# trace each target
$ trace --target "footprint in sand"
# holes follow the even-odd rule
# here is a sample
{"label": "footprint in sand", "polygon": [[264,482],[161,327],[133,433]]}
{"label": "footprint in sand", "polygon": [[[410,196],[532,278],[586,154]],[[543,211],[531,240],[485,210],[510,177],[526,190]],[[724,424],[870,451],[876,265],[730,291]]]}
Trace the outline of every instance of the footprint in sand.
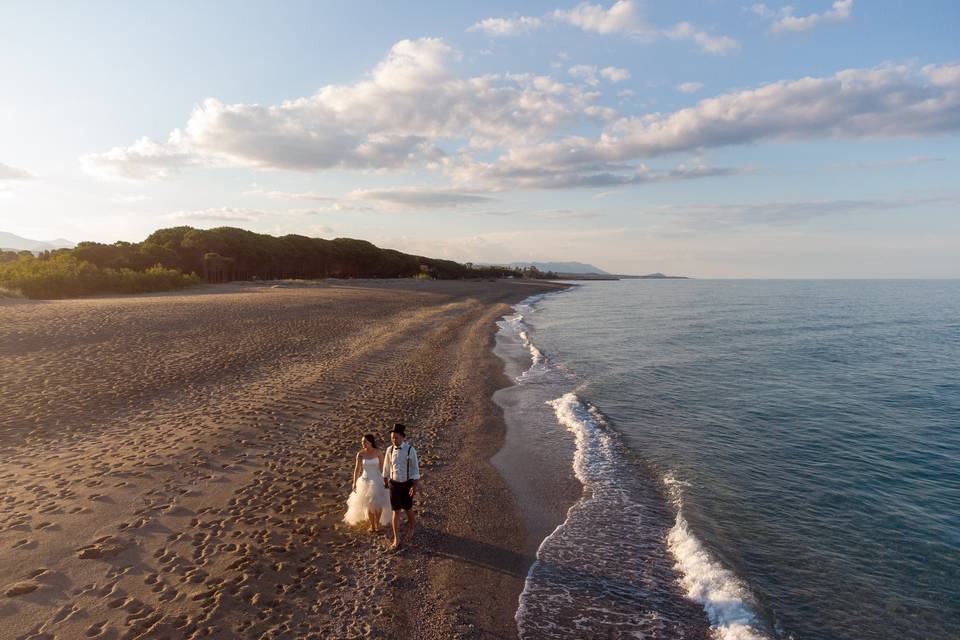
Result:
{"label": "footprint in sand", "polygon": [[127,542],[121,539],[110,536],[105,536],[84,547],[78,548],[78,559],[99,559],[112,557],[122,552],[127,546]]}
{"label": "footprint in sand", "polygon": [[41,585],[37,582],[33,580],[27,580],[13,583],[4,587],[3,592],[5,596],[9,598],[27,594],[36,591]]}
{"label": "footprint in sand", "polygon": [[69,604],[61,607],[54,615],[51,619],[52,623],[58,624],[66,621],[77,615],[82,614],[85,610],[74,604]]}
{"label": "footprint in sand", "polygon": [[33,549],[37,547],[37,542],[33,540],[29,539],[22,539],[11,545],[11,549]]}

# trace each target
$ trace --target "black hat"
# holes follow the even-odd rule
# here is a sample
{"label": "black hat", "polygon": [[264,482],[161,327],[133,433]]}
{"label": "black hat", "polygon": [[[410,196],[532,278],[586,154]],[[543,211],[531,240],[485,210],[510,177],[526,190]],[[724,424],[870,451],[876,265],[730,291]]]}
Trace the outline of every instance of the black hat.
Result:
{"label": "black hat", "polygon": [[397,433],[401,436],[405,437],[405,425],[399,423],[395,423],[390,433]]}

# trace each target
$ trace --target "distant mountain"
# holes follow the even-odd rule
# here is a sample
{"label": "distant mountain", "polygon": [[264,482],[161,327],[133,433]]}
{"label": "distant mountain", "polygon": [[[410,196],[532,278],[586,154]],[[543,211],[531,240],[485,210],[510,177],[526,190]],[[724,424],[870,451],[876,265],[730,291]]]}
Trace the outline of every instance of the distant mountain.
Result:
{"label": "distant mountain", "polygon": [[619,275],[618,277],[625,279],[690,279],[689,277],[683,276],[668,276],[662,273],[658,272],[653,274],[641,275]]}
{"label": "distant mountain", "polygon": [[523,268],[533,266],[544,272],[551,271],[555,273],[574,274],[582,274],[591,273],[605,275],[608,273],[597,267],[590,264],[577,262],[515,262],[508,265],[512,268]]}
{"label": "distant mountain", "polygon": [[73,242],[62,238],[50,241],[41,241],[24,238],[8,232],[0,231],[0,248],[7,250],[26,250],[37,252],[62,248],[72,248],[76,246]]}
{"label": "distant mountain", "polygon": [[612,280],[645,279],[690,279],[685,276],[669,276],[659,272],[651,274],[643,275],[609,274],[585,273],[564,273],[561,272],[557,274],[561,279],[568,280]]}

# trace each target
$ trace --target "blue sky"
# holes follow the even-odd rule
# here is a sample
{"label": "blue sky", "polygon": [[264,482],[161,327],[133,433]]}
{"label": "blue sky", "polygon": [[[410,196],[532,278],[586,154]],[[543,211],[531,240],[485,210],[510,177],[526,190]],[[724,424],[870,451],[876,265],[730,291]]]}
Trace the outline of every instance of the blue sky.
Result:
{"label": "blue sky", "polygon": [[232,225],[270,233],[358,237],[401,250],[465,261],[582,260],[619,273],[660,271],[704,277],[960,277],[960,162],[960,44],[960,4],[945,1],[914,3],[851,0],[792,2],[620,2],[428,3],[306,2],[264,3],[0,3],[0,229],[36,239],[140,240],[156,228],[185,224],[200,227]]}

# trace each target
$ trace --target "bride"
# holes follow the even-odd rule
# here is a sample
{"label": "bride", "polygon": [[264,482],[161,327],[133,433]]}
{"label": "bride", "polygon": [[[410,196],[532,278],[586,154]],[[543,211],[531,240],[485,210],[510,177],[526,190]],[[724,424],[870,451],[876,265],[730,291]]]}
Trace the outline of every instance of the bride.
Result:
{"label": "bride", "polygon": [[347,502],[348,509],[343,519],[347,524],[354,525],[367,523],[371,532],[377,533],[381,524],[388,525],[391,517],[389,493],[384,487],[382,474],[383,454],[377,447],[375,437],[371,434],[365,434],[361,442],[361,449],[357,454],[353,475],[353,488]]}

